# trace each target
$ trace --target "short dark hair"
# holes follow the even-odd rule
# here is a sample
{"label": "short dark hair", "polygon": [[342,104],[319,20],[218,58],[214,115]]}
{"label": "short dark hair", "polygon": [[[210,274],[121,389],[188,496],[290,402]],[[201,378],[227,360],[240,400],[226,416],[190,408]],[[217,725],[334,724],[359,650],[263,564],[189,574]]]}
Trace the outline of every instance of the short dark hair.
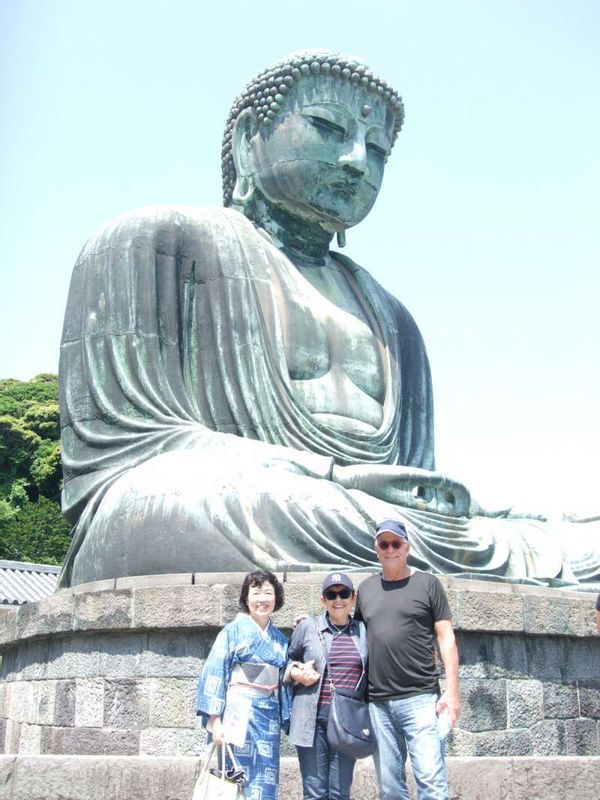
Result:
{"label": "short dark hair", "polygon": [[241,609],[247,612],[249,611],[247,600],[250,588],[259,587],[266,582],[271,584],[275,593],[275,605],[274,610],[277,611],[284,605],[284,590],[282,585],[274,574],[267,571],[257,570],[246,575],[242,585],[239,600],[239,604]]}

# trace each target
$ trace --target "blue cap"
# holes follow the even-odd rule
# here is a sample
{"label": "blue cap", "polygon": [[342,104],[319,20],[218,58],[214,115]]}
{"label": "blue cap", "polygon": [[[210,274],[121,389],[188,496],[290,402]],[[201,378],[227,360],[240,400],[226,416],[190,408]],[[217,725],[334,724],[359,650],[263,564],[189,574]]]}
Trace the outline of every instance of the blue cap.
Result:
{"label": "blue cap", "polygon": [[326,576],[322,586],[322,593],[332,586],[337,585],[341,585],[349,589],[354,593],[354,586],[352,581],[347,574],[340,572],[333,572]]}
{"label": "blue cap", "polygon": [[409,540],[408,534],[405,525],[399,521],[390,519],[386,519],[379,523],[375,532],[375,538],[377,538],[381,533],[388,532],[393,534],[407,541]]}

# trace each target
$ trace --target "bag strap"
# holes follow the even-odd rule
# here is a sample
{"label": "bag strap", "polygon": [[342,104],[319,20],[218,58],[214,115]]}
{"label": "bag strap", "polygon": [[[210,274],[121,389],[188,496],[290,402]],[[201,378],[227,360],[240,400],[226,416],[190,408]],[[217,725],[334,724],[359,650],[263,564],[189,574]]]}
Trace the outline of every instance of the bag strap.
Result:
{"label": "bag strap", "polygon": [[232,765],[236,771],[239,771],[241,768],[238,762],[236,761],[233,750],[229,744],[230,743],[226,743],[224,749],[222,746],[223,756],[223,763],[224,761],[224,751],[226,747],[227,752],[231,761]]}
{"label": "bag strap", "polygon": [[317,619],[314,619],[314,624],[323,649],[325,659],[326,663],[328,682],[329,680],[330,691],[332,695],[335,691],[335,687],[333,683],[332,678],[329,658],[327,649],[320,629],[317,622]]}
{"label": "bag strap", "polygon": [[239,764],[236,760],[231,746],[227,743],[223,746],[218,745],[217,743],[213,741],[212,746],[202,770],[202,774],[208,772],[213,755],[218,746],[220,749],[220,781],[221,779],[224,783],[226,779],[226,751],[229,756],[233,766],[236,771],[242,770]]}
{"label": "bag strap", "polygon": [[202,776],[209,771],[211,761],[216,748],[217,744],[213,741],[212,745],[205,762],[202,769],[201,774]]}
{"label": "bag strap", "polygon": [[[327,670],[327,677],[329,682],[330,690],[332,695],[335,693],[336,689],[333,683],[332,676],[332,672],[330,664],[329,655],[320,629],[318,625],[317,618],[314,618],[314,622],[317,633],[322,645],[326,662]],[[353,697],[358,689],[365,675],[365,661],[357,647],[357,651],[361,660],[361,674],[351,696]]]}

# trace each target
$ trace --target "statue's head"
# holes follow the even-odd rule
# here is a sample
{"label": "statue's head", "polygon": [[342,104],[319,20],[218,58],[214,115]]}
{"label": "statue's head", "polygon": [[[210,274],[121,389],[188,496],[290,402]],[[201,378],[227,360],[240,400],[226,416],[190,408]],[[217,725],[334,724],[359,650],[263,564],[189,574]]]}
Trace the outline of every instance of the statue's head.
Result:
{"label": "statue's head", "polygon": [[252,216],[252,208],[258,197],[270,207],[277,207],[293,217],[319,223],[322,228],[331,233],[349,228],[361,221],[373,206],[381,185],[385,164],[403,121],[402,98],[359,61],[333,52],[310,50],[289,55],[251,81],[233,104],[225,131],[222,154],[224,203]]}

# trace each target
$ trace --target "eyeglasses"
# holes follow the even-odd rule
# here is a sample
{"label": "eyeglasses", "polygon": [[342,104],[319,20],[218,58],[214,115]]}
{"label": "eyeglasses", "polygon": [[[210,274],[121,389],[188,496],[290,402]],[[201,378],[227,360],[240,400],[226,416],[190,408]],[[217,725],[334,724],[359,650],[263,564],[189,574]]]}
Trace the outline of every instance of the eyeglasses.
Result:
{"label": "eyeglasses", "polygon": [[383,550],[387,550],[389,546],[394,549],[399,549],[403,546],[403,541],[399,540],[393,540],[395,541],[390,541],[378,542],[376,543],[379,548]]}
{"label": "eyeglasses", "polygon": [[330,589],[324,592],[324,596],[326,600],[331,601],[335,600],[336,598],[347,599],[351,597],[352,593],[353,592],[349,589],[346,588],[341,590],[335,591]]}

